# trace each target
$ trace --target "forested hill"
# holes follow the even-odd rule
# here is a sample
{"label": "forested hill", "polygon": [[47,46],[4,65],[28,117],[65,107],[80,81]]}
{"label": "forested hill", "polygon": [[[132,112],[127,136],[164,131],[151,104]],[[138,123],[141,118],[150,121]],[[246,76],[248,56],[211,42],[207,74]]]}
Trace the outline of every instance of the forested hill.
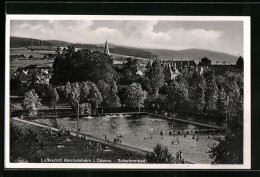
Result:
{"label": "forested hill", "polygon": [[13,48],[23,47],[32,46],[52,46],[52,43],[47,41],[43,40],[28,38],[14,37],[10,37],[10,47]]}
{"label": "forested hill", "polygon": [[65,41],[55,40],[47,40],[47,42],[49,42],[53,45],[51,46],[56,46],[65,47],[71,44],[71,43]]}
{"label": "forested hill", "polygon": [[[166,60],[199,60],[204,57],[206,57],[213,61],[236,61],[238,57],[224,53],[206,50],[200,49],[175,50],[155,49],[137,48],[125,46],[114,45],[109,43],[109,48],[111,53],[142,58],[154,59],[158,56],[159,59]],[[52,46],[52,49],[58,46],[63,47],[70,45],[72,45],[77,48],[83,49],[87,49],[93,51],[98,51],[103,52],[104,48],[104,44],[88,44],[74,43],[70,43],[65,41],[53,40],[41,40],[28,38],[14,37],[10,37],[10,47],[13,48],[24,47],[35,46]],[[49,47],[45,47],[47,51],[48,48]]]}
{"label": "forested hill", "polygon": [[173,50],[155,49],[141,49],[152,53],[153,53],[159,56],[160,59],[167,60],[174,60],[178,59],[187,60],[199,60],[204,57],[206,57],[212,60],[213,61],[236,61],[238,57],[233,55],[231,55],[224,53],[207,50],[199,49],[194,49],[178,50]]}

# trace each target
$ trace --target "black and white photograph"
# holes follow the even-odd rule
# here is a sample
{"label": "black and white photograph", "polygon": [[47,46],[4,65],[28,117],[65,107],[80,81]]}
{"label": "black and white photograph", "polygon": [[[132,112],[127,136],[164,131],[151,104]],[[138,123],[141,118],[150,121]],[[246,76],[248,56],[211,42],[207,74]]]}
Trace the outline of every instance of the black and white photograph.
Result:
{"label": "black and white photograph", "polygon": [[60,168],[107,169],[251,169],[251,133],[250,42],[250,16],[167,16],[57,15],[6,15],[5,97],[5,168]]}

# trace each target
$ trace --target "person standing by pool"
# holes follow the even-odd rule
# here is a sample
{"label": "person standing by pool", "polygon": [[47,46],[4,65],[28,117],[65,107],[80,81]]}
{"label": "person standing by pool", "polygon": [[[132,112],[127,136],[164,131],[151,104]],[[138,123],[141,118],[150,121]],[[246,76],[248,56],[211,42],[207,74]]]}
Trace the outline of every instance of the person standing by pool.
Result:
{"label": "person standing by pool", "polygon": [[180,159],[182,159],[182,155],[181,157],[182,151],[180,149],[179,154]]}

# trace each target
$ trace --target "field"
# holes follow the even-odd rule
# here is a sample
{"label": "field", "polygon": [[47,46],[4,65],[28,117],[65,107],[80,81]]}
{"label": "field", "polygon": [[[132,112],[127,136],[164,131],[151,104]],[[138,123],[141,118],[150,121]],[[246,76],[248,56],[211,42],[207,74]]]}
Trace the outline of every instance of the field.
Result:
{"label": "field", "polygon": [[[10,51],[10,55],[25,55],[25,59],[21,58],[14,59],[10,59],[10,68],[11,70],[15,70],[20,67],[24,67],[30,65],[47,66],[51,67],[54,60],[53,58],[48,59],[44,59],[44,56],[50,54],[55,54],[55,50],[35,50],[31,51],[24,47],[20,47],[22,48],[11,48]],[[133,57],[133,58],[137,58],[139,63],[142,65],[146,65],[147,63],[150,59],[142,58],[131,56],[122,55],[113,53],[111,53],[111,57],[116,61],[118,61],[118,63],[121,63],[126,61],[126,58]],[[31,54],[33,57],[32,61],[31,59],[30,61],[29,57]]]}
{"label": "field", "polygon": [[[10,56],[15,55],[22,55],[22,54],[26,57],[24,58],[11,59],[11,56],[10,59],[10,69],[13,70],[14,70],[20,67],[24,67],[30,65],[46,66],[50,66],[51,67],[54,60],[53,58],[48,59],[44,59],[44,56],[50,54],[55,54],[55,50],[35,50],[31,51],[24,47],[20,47],[22,48],[11,48],[10,51]],[[32,61],[31,59],[30,61],[29,57],[31,54],[33,57]]]}

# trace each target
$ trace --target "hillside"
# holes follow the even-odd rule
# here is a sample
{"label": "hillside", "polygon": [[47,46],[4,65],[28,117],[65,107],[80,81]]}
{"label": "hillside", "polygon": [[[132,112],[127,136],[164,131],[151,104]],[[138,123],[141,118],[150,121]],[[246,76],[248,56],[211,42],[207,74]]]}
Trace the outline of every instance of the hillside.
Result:
{"label": "hillside", "polygon": [[[218,62],[227,61],[232,62],[236,61],[238,57],[234,56],[224,53],[206,50],[200,49],[175,50],[155,49],[138,48],[123,46],[116,45],[109,43],[110,52],[115,54],[129,56],[137,57],[141,58],[152,59],[158,58],[164,60],[199,60],[204,57],[206,57],[213,61],[220,61]],[[14,37],[10,37],[10,44],[11,48],[25,47],[32,46],[43,46],[42,50],[46,49],[47,50],[54,50],[58,45],[62,47],[69,45],[74,45],[75,48],[87,49],[93,51],[98,51],[103,52],[104,48],[104,44],[92,44],[70,43],[65,41],[53,40],[42,40],[26,38]]]}
{"label": "hillside", "polygon": [[46,40],[49,42],[54,46],[66,47],[67,46],[71,44],[71,43],[65,41],[53,40]]}
{"label": "hillside", "polygon": [[213,61],[236,61],[238,57],[224,53],[206,50],[200,49],[196,49],[178,50],[180,51],[172,50],[154,49],[142,49],[156,54],[158,55],[160,59],[167,60],[181,60],[179,59],[186,60],[199,60],[204,57],[206,57]]}
{"label": "hillside", "polygon": [[53,45],[49,42],[44,40],[33,39],[29,38],[13,37],[10,37],[10,47],[13,48],[25,47],[30,46],[51,46]]}

